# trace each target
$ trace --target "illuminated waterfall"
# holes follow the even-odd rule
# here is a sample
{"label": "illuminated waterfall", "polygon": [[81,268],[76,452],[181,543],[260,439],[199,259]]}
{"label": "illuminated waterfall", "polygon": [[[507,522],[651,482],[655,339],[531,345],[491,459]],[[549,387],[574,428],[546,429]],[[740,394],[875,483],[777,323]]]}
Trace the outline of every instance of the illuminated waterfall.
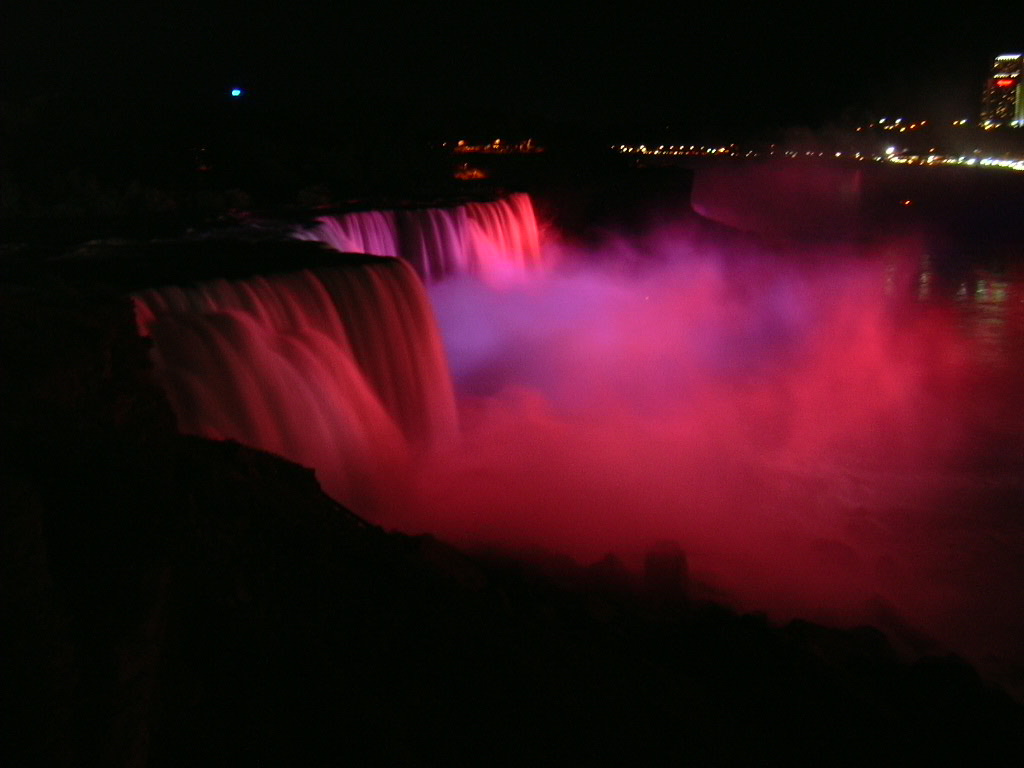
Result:
{"label": "illuminated waterfall", "polygon": [[395,256],[409,262],[426,282],[435,282],[457,274],[473,274],[490,283],[515,281],[540,268],[540,236],[531,200],[527,194],[514,194],[505,199],[484,203],[472,203],[452,208],[444,208],[356,212],[320,218],[314,227],[295,233],[299,239],[321,241],[339,252]]}
{"label": "illuminated waterfall", "polygon": [[420,280],[407,264],[397,259],[375,259],[328,268],[235,281],[217,280],[186,288],[172,286],[143,292],[134,297],[139,331],[152,339],[155,372],[169,398],[182,431],[217,439],[230,439],[272,452],[315,469],[322,486],[334,497],[359,509],[377,504],[386,485],[401,472],[402,463],[422,449],[456,434],[456,415],[450,377],[433,316]]}
{"label": "illuminated waterfall", "polygon": [[337,266],[229,281],[218,279],[190,287],[170,286],[141,292],[134,297],[139,331],[152,339],[155,372],[169,398],[182,432],[242,442],[315,468],[323,487],[334,497],[361,510],[378,505],[405,462],[416,453],[454,437],[458,429],[451,380],[432,310],[418,275],[431,282],[456,274],[472,274],[492,283],[517,279],[540,266],[538,229],[529,197],[520,193],[504,200],[440,209],[358,212],[320,219],[315,228],[296,233],[299,239],[322,241],[338,251],[400,258],[338,259]]}

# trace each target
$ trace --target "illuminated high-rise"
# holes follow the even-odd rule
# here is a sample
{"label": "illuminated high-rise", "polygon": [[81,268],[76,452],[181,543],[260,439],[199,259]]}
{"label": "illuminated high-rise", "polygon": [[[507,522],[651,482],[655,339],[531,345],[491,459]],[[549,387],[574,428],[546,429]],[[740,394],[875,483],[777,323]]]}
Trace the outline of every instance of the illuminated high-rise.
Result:
{"label": "illuminated high-rise", "polygon": [[990,76],[987,80],[982,101],[981,120],[982,126],[998,126],[1003,125],[1024,126],[1024,54],[1001,54],[994,59]]}

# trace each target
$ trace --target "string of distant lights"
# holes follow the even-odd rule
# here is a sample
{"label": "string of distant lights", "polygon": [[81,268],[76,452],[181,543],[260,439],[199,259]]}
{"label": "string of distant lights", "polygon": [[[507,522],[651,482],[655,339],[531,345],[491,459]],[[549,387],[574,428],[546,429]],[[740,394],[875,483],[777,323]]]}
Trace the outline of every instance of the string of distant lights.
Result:
{"label": "string of distant lights", "polygon": [[662,145],[650,148],[645,145],[632,146],[626,145],[614,145],[612,149],[624,154],[680,156],[737,156],[748,157],[755,156],[757,152],[749,151],[743,152],[734,145],[722,147],[688,146],[670,146]]}
{"label": "string of distant lights", "polygon": [[[628,155],[680,157],[733,157],[748,158],[766,155],[792,158],[803,157],[830,157],[908,165],[950,165],[998,168],[1024,172],[1024,157],[985,157],[978,149],[970,155],[946,155],[933,150],[927,155],[906,153],[894,147],[887,148],[882,156],[858,152],[834,152],[785,150],[777,152],[773,149],[766,153],[740,149],[734,144],[723,146],[683,145],[660,145],[653,147],[642,144],[636,146],[621,144],[612,146],[612,150]],[[443,146],[457,153],[472,153],[529,154],[543,152],[543,147],[537,146],[531,138],[515,144],[496,139],[488,144],[472,145],[462,139],[452,145],[446,142]],[[883,117],[877,121],[856,128],[857,132],[879,130],[900,132],[915,131],[930,125],[928,120],[913,121],[900,117],[892,119]],[[241,87],[233,87],[228,92],[231,98],[238,99],[246,94]],[[986,119],[977,125],[988,131],[1001,125]],[[963,127],[968,125],[968,119],[952,120],[952,126]],[[1010,127],[1024,127],[1024,121],[1016,120],[1006,124]],[[999,56],[997,60],[1019,58],[1019,53],[1011,56]],[[1018,82],[1014,79],[1006,81],[1005,86]],[[1005,85],[999,80],[998,85]]]}
{"label": "string of distant lights", "polygon": [[[918,130],[927,126],[931,125],[928,120],[912,121],[902,118],[891,119],[884,117],[876,121],[856,128],[856,132],[862,132],[876,130],[903,132]],[[1003,122],[987,119],[976,124],[980,129],[991,130],[1002,127],[1016,128],[1024,127],[1024,120],[1014,120]],[[949,124],[955,127],[967,127],[972,124],[965,118],[953,121]]]}
{"label": "string of distant lights", "polygon": [[610,148],[620,154],[659,157],[658,156],[720,157],[747,158],[766,156],[779,156],[789,158],[843,158],[861,161],[887,162],[900,165],[918,165],[927,166],[954,165],[959,166],[997,168],[1024,172],[1024,157],[987,157],[978,153],[970,155],[948,155],[935,152],[928,154],[909,154],[890,146],[882,155],[859,152],[840,152],[783,150],[763,152],[738,149],[735,144],[727,147],[682,146],[662,145],[652,148],[642,144],[637,146],[625,145],[615,145]]}
{"label": "string of distant lights", "polygon": [[544,148],[536,144],[532,138],[526,139],[520,142],[511,143],[498,138],[487,144],[473,145],[464,140],[460,140],[454,143],[444,142],[441,147],[449,148],[456,153],[463,154],[467,153],[532,154],[544,152]]}

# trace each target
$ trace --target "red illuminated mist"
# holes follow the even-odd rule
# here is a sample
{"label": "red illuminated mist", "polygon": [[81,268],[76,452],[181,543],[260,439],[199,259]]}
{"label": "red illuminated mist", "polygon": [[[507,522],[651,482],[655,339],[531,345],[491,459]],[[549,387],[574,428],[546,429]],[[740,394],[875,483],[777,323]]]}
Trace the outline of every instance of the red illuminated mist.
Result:
{"label": "red illuminated mist", "polygon": [[[393,523],[407,529],[429,531],[465,545],[490,541],[569,554],[586,564],[611,551],[632,562],[657,541],[671,539],[686,550],[692,572],[730,603],[782,618],[796,616],[843,623],[874,622],[911,638],[919,631],[937,643],[1008,665],[1023,634],[1020,589],[1024,584],[1019,455],[1022,425],[1011,376],[986,370],[960,311],[940,303],[918,303],[920,254],[908,242],[855,258],[836,253],[723,252],[679,228],[650,236],[641,243],[611,242],[599,263],[655,265],[630,269],[583,267],[500,293],[469,280],[442,283],[431,289],[459,395],[463,432],[459,449],[425,458],[415,466],[413,492]],[[596,254],[562,253],[564,263],[592,263]]]}

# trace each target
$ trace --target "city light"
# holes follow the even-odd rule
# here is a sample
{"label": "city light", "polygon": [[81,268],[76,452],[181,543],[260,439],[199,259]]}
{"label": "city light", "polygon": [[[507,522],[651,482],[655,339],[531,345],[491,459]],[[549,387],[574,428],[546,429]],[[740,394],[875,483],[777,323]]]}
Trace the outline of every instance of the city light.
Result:
{"label": "city light", "polygon": [[510,143],[500,138],[496,138],[489,143],[477,145],[471,145],[464,139],[460,139],[452,146],[447,142],[441,146],[447,147],[451,146],[453,153],[464,154],[480,153],[491,154],[534,154],[544,152],[544,148],[536,144],[532,137],[516,143]]}
{"label": "city light", "polygon": [[701,156],[739,156],[750,157],[758,154],[752,151],[742,152],[734,145],[712,147],[692,145],[686,146],[660,145],[656,148],[649,148],[643,144],[635,146],[622,144],[612,146],[611,149],[622,154],[633,154],[647,156],[688,156],[692,157]]}
{"label": "city light", "polygon": [[[883,149],[869,149],[863,146],[833,147],[829,151],[798,149],[776,149],[774,144],[766,151],[742,150],[734,144],[726,146],[626,145],[613,145],[611,149],[621,154],[635,156],[638,164],[664,157],[663,163],[670,163],[674,157],[751,158],[777,155],[791,159],[822,158],[828,157],[840,161],[870,161],[900,165],[931,166],[959,166],[1024,171],[1024,156],[1010,152],[1000,155],[985,147],[983,142],[964,154],[941,144],[946,140],[940,129],[932,128],[928,119],[913,119],[903,115],[893,117],[885,116],[855,128],[855,133],[890,131],[908,135],[899,137],[902,145],[890,145]],[[982,100],[980,119],[976,122],[963,118],[950,121],[953,127],[969,129],[956,133],[967,136],[975,127],[987,132],[1024,127],[1024,54],[1003,54],[994,58],[990,74]],[[924,154],[918,147],[926,142],[933,145]],[[915,142],[915,133],[925,141]],[[912,205],[914,201],[904,200],[903,205]]]}
{"label": "city light", "polygon": [[[861,162],[869,160],[907,166],[958,166],[1002,169],[1024,172],[1024,157],[1004,156],[1000,157],[982,156],[982,150],[975,150],[970,156],[942,154],[937,147],[930,148],[929,153],[923,155],[912,153],[893,145],[886,148],[883,155],[871,156],[860,152],[779,150],[778,154],[789,159],[806,158],[828,158],[841,159],[848,158]],[[688,146],[661,145],[656,148],[650,148],[645,145],[632,145],[620,144],[611,146],[611,150],[620,154],[637,156],[638,161],[642,158],[659,158],[694,157],[746,159],[777,155],[774,148],[766,153],[743,149],[734,144],[726,147]],[[903,205],[913,205],[912,200]]]}
{"label": "city light", "polygon": [[1024,56],[1017,54],[1004,54],[995,57],[992,63],[990,77],[982,95],[981,126],[986,129],[1004,126],[1018,127],[1024,118],[1024,91],[1021,87],[1021,81],[1024,74]]}

